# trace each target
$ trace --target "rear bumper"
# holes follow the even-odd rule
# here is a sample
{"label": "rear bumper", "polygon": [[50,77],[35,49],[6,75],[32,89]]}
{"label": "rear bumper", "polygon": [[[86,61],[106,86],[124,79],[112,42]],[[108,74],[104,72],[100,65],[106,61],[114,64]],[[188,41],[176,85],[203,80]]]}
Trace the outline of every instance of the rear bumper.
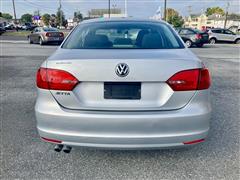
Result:
{"label": "rear bumper", "polygon": [[45,43],[56,42],[62,42],[64,39],[64,37],[44,37],[44,41]]}
{"label": "rear bumper", "polygon": [[209,40],[207,39],[199,39],[194,42],[196,44],[205,44],[209,42]]}
{"label": "rear bumper", "polygon": [[102,148],[125,148],[129,149],[144,148],[163,148],[168,147],[183,146],[184,142],[193,141],[199,139],[205,139],[209,130],[209,123],[211,111],[211,107],[209,101],[208,90],[200,91],[196,93],[191,101],[188,105],[181,109],[172,111],[140,112],[126,112],[82,111],[77,111],[69,110],[59,106],[48,90],[39,90],[39,94],[35,108],[37,123],[37,128],[41,137],[59,140],[63,144],[74,146],[101,147]]}

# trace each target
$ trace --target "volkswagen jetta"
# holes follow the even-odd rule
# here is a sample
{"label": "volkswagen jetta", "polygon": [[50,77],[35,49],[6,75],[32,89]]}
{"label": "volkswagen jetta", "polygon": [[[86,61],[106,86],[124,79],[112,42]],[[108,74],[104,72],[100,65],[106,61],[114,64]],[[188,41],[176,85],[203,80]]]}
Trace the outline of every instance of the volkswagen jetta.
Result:
{"label": "volkswagen jetta", "polygon": [[52,143],[59,144],[58,148],[59,152],[62,147],[81,146],[111,148],[157,148],[181,146],[203,142],[208,133],[211,108],[209,97],[210,77],[208,70],[198,58],[186,47],[181,39],[168,23],[150,20],[112,19],[86,20],[79,24],[70,34],[52,56],[43,63],[37,73],[36,81],[38,93],[35,109],[38,132],[43,140]]}

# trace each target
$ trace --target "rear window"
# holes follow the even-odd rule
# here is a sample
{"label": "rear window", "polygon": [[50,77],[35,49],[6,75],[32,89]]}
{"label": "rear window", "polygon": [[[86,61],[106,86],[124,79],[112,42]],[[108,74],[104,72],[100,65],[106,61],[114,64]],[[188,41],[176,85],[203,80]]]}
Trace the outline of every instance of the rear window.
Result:
{"label": "rear window", "polygon": [[57,32],[59,30],[55,28],[44,28],[42,29],[46,32]]}
{"label": "rear window", "polygon": [[202,31],[197,29],[193,29],[194,32],[197,33],[205,33]]}
{"label": "rear window", "polygon": [[171,28],[164,24],[160,23],[150,23],[128,22],[99,22],[95,23],[88,23],[79,25],[71,34],[65,42],[62,47],[66,49],[169,49],[184,48],[184,46],[176,34]]}
{"label": "rear window", "polygon": [[222,33],[222,30],[218,29],[219,30],[212,30],[213,33]]}

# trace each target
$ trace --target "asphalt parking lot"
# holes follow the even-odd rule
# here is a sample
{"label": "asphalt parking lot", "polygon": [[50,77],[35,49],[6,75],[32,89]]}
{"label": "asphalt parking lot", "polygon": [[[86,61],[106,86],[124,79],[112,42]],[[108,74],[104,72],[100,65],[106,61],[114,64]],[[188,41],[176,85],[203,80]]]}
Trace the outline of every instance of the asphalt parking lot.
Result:
{"label": "asphalt parking lot", "polygon": [[1,49],[0,90],[0,97],[1,127],[0,131],[1,141],[1,157],[0,162],[1,175],[0,179],[115,179],[214,179],[239,179],[240,155],[239,137],[240,125],[240,112],[239,108],[240,102],[240,46],[232,44],[207,45],[203,48],[192,48],[191,50],[200,57],[211,71],[213,84],[211,90],[213,110],[209,137],[206,142],[190,148],[184,149],[132,151],[121,151],[103,150],[88,148],[74,148],[70,154],[60,153],[54,152],[52,144],[45,143],[40,140],[36,130],[36,122],[34,116],[34,105],[36,96],[35,81],[35,72],[41,64],[57,47],[53,45],[40,47],[39,45],[31,45],[19,43],[2,43],[0,45]]}

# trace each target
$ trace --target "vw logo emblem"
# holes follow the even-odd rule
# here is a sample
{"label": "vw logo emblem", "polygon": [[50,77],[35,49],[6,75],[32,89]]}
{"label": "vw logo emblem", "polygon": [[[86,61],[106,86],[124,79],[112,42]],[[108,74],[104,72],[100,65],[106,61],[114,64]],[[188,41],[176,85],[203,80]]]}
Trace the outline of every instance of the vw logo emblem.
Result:
{"label": "vw logo emblem", "polygon": [[120,63],[116,66],[115,70],[116,74],[120,77],[124,77],[128,75],[129,73],[129,66],[126,64],[124,63]]}

